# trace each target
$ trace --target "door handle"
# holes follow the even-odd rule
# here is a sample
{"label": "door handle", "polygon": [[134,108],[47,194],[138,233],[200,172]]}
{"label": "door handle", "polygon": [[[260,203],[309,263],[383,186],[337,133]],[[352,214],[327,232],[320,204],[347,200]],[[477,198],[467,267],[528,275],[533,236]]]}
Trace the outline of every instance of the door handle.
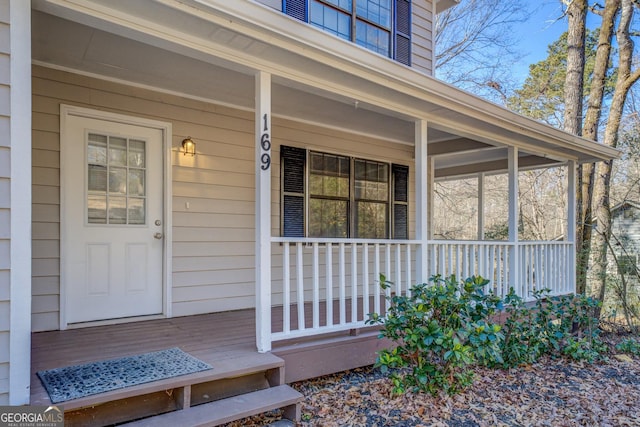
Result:
{"label": "door handle", "polygon": [[156,239],[162,239],[163,237],[163,233],[158,232],[153,235],[153,237]]}

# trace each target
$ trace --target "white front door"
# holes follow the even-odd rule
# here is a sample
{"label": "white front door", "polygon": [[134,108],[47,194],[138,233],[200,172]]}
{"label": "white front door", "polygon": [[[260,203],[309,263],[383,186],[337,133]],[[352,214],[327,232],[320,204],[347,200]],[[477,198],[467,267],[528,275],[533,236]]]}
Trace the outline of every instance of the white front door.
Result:
{"label": "white front door", "polygon": [[62,274],[65,303],[63,317],[66,324],[158,314],[163,312],[163,246],[164,230],[163,205],[163,130],[109,120],[64,114],[61,141],[61,169],[63,194],[62,208]]}

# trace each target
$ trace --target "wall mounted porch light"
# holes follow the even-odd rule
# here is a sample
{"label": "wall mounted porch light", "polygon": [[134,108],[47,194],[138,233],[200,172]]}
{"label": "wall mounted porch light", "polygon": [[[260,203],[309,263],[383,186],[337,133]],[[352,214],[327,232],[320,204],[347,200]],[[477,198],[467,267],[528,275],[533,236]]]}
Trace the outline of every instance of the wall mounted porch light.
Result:
{"label": "wall mounted porch light", "polygon": [[196,144],[195,143],[191,138],[190,136],[188,137],[182,141],[182,147],[184,151],[184,155],[187,156],[185,155],[195,156],[195,148]]}

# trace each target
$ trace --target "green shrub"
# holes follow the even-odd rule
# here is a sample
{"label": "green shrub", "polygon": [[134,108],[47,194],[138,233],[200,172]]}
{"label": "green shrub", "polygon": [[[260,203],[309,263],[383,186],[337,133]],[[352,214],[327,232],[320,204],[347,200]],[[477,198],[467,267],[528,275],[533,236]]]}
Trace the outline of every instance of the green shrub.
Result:
{"label": "green shrub", "polygon": [[[500,345],[503,338],[499,325],[494,324],[489,320],[502,306],[501,299],[492,294],[484,292],[484,287],[490,282],[480,277],[472,277],[459,284],[454,276],[445,279],[435,275],[428,284],[414,285],[409,295],[395,295],[390,298],[390,307],[384,319],[376,314],[371,314],[368,323],[373,324],[382,323],[384,327],[379,335],[392,340],[398,345],[392,349],[383,350],[379,353],[376,365],[392,377],[394,394],[400,394],[407,390],[425,391],[435,395],[440,389],[452,395],[472,383],[473,374],[468,366],[475,362],[490,364],[502,363]],[[381,276],[381,286],[388,287],[392,284]]]}
{"label": "green shrub", "polygon": [[631,354],[636,356],[640,356],[640,343],[636,339],[632,338],[627,338],[615,346],[616,350],[623,353]]}
{"label": "green shrub", "polygon": [[[511,289],[504,300],[484,290],[489,281],[479,277],[471,277],[461,283],[453,276],[446,278],[435,276],[427,283],[414,286],[407,295],[394,295],[388,298],[391,306],[383,318],[377,313],[369,314],[368,324],[383,324],[380,337],[392,340],[396,347],[379,351],[376,365],[392,379],[394,395],[410,390],[436,394],[441,390],[453,395],[473,382],[472,363],[505,368],[533,363],[542,356],[565,357],[592,362],[600,357],[607,347],[600,341],[598,319],[595,314],[601,303],[583,296],[550,296],[547,289],[534,293],[535,303],[528,305]],[[503,309],[507,316],[503,326],[494,323],[494,316]],[[640,345],[636,342],[627,346],[640,354]],[[383,288],[392,286],[381,274],[380,281]]]}
{"label": "green shrub", "polygon": [[535,304],[529,308],[511,289],[504,302],[506,307],[507,318],[503,329],[505,337],[502,348],[503,367],[513,367],[534,362],[544,355],[556,357],[564,355],[577,360],[595,361],[607,348],[599,338],[599,326],[596,311],[600,303],[592,298],[581,296],[549,296],[548,289],[534,292]]}

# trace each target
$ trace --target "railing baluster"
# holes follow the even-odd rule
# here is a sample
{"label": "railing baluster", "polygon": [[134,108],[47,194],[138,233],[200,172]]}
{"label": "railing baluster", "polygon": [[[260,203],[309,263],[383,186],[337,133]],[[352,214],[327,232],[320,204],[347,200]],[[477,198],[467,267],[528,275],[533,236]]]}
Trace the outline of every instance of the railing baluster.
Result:
{"label": "railing baluster", "polygon": [[334,322],[333,315],[333,262],[332,258],[333,246],[331,243],[326,243],[325,249],[326,251],[325,259],[326,293],[326,326],[332,326]]}
{"label": "railing baluster", "polygon": [[345,247],[344,243],[340,243],[339,246],[339,306],[340,324],[346,323],[345,291],[346,284],[345,283],[346,278],[345,275]]}
{"label": "railing baluster", "polygon": [[[385,246],[385,275],[388,281],[391,277],[391,260],[390,245],[388,242]],[[385,300],[385,312],[389,312],[390,304],[389,298],[391,294],[391,290],[392,289],[388,288],[384,291],[387,297]]]}
{"label": "railing baluster", "polygon": [[320,313],[319,298],[319,245],[316,241],[313,245],[312,273],[313,293],[312,297],[313,323],[313,328],[317,329],[320,325],[319,318]]}
{"label": "railing baluster", "polygon": [[362,258],[363,274],[362,272],[363,280],[363,316],[365,320],[369,317],[366,316],[371,312],[370,309],[369,298],[370,300],[369,277],[369,248],[367,243],[363,243],[362,248],[363,249]]}
{"label": "railing baluster", "polygon": [[396,271],[395,276],[395,280],[396,294],[401,296],[403,292],[402,289],[401,264],[401,250],[400,245],[395,245],[395,255],[396,253],[395,262],[395,269]]}
{"label": "railing baluster", "polygon": [[356,243],[352,243],[351,248],[351,279],[352,284],[351,301],[351,322],[356,322],[358,319],[357,313],[358,303],[358,289],[357,291],[358,282],[357,245]]}
{"label": "railing baluster", "polygon": [[[374,283],[379,282],[380,278],[380,246],[377,242],[374,245]],[[381,310],[380,301],[380,296],[382,288],[380,283],[377,284],[379,285],[375,287],[374,298],[375,309],[374,312],[380,314]]]}
{"label": "railing baluster", "polygon": [[461,245],[457,244],[455,246],[455,255],[456,263],[455,261],[456,267],[455,272],[456,276],[456,280],[459,282],[461,278],[462,274],[461,267],[462,269],[461,260]]}
{"label": "railing baluster", "polygon": [[304,331],[305,327],[304,286],[304,272],[303,247],[302,243],[297,243],[296,245],[297,267],[296,265],[297,275],[297,301],[298,323],[298,329]]}
{"label": "railing baluster", "polygon": [[487,278],[491,280],[493,284],[496,295],[502,295],[502,292],[499,286],[498,278],[495,274],[496,254],[496,247],[497,246],[493,245],[489,247],[488,264],[488,276]]}
{"label": "railing baluster", "polygon": [[291,309],[290,300],[291,297],[290,292],[290,246],[288,243],[284,243],[283,248],[284,249],[283,254],[283,333],[290,333],[290,313]]}
{"label": "railing baluster", "polygon": [[411,296],[412,279],[411,270],[412,266],[411,261],[411,244],[407,244],[406,247],[406,270],[407,296]]}
{"label": "railing baluster", "polygon": [[552,283],[551,285],[552,276],[550,260],[550,246],[545,247],[545,260],[544,264],[545,276],[544,288],[546,288],[551,289]]}

